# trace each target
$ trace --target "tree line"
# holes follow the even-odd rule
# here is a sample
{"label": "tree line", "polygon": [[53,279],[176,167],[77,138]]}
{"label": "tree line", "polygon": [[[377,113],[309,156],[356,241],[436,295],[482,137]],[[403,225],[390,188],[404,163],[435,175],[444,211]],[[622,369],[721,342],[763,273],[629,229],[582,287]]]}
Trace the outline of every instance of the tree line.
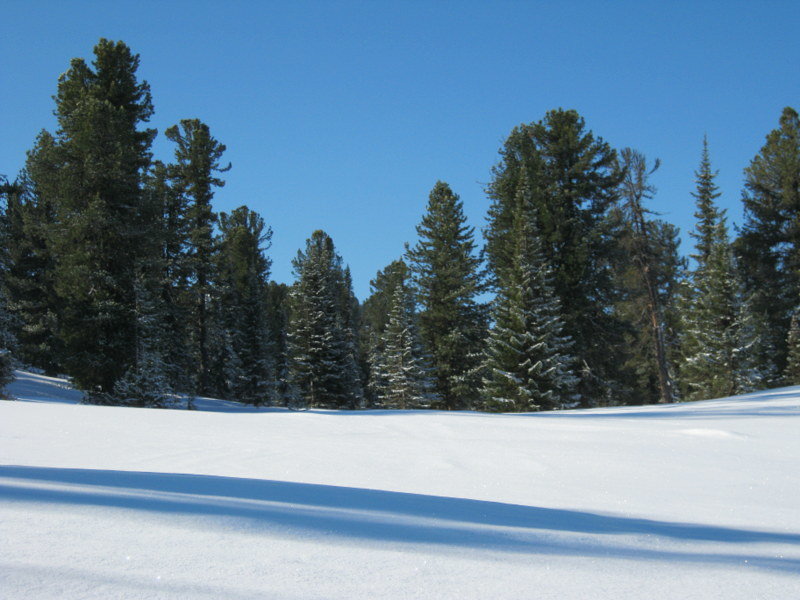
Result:
{"label": "tree line", "polygon": [[371,295],[361,304],[353,294],[350,272],[325,231],[314,231],[294,260],[294,284],[271,282],[268,251],[272,232],[261,216],[244,205],[228,214],[214,212],[213,197],[224,184],[226,148],[199,119],[185,119],[163,132],[175,150],[169,163],[154,159],[151,149],[157,131],[146,126],[154,111],[149,84],[136,78],[140,58],[123,43],[100,39],[91,64],[75,58],[60,79],[54,99],[57,130],[40,132],[16,180],[2,179],[0,322],[0,388],[11,380],[14,363],[69,375],[91,403],[162,407],[176,404],[176,396],[216,396],[253,404],[356,409],[362,407],[527,411],[616,404],[638,404],[719,397],[800,381],[800,117],[788,106],[745,172],[744,223],[732,239],[705,139],[696,173],[694,247],[690,262],[679,254],[678,229],[647,209],[657,190],[649,181],[659,165],[632,148],[615,149],[592,132],[576,110],[555,109],[537,121],[514,128],[501,148],[486,193],[490,203],[481,241],[467,221],[459,197],[446,182],[436,182],[417,230],[418,239],[371,280]]}

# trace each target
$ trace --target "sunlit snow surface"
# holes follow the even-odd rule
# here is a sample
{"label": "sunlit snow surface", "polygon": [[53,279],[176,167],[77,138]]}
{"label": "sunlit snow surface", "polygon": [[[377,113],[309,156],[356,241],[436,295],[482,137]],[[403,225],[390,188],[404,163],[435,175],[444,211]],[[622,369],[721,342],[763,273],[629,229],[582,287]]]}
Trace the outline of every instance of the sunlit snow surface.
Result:
{"label": "sunlit snow surface", "polygon": [[59,380],[21,372],[9,390],[22,401],[0,402],[0,598],[215,598],[524,598],[743,598],[800,599],[800,388],[786,388],[742,397],[698,403],[519,415],[385,411],[360,412],[257,410],[215,400],[199,400],[200,411],[152,410],[75,405],[81,396]]}

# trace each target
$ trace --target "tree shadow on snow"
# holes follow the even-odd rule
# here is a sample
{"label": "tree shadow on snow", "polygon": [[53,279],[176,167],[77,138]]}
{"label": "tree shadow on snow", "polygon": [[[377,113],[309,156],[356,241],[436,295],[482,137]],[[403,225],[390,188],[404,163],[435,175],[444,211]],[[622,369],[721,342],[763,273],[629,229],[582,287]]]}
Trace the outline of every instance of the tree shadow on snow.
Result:
{"label": "tree shadow on snow", "polygon": [[[219,526],[237,526],[231,519],[240,521],[256,534],[260,528],[281,535],[282,530],[311,532],[326,536],[382,542],[417,543],[520,553],[741,565],[796,573],[800,571],[800,559],[760,555],[670,551],[647,548],[658,545],[658,537],[688,542],[712,542],[730,544],[750,544],[767,543],[800,546],[800,534],[762,531],[664,521],[446,497],[293,482],[179,474],[12,466],[0,466],[0,502],[31,502],[108,507],[179,515],[224,517]],[[624,535],[645,537],[632,546],[628,542],[585,536]]]}

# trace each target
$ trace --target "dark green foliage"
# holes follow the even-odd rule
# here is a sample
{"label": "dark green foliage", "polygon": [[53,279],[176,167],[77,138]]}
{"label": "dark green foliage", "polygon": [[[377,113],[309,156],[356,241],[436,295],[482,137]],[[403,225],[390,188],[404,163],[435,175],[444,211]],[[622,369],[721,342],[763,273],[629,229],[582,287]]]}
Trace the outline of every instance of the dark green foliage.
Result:
{"label": "dark green foliage", "polygon": [[[196,366],[195,391],[199,394],[211,393],[211,370],[209,318],[207,304],[213,282],[215,252],[213,227],[217,219],[211,204],[215,188],[224,186],[224,181],[214,175],[229,170],[231,166],[221,167],[219,162],[226,147],[211,136],[208,126],[196,119],[186,119],[165,131],[166,138],[175,143],[175,164],[168,167],[173,191],[176,196],[168,199],[167,214],[178,223],[185,218],[186,253],[183,265],[188,273],[192,303],[191,328],[191,347]],[[183,233],[178,228],[172,241],[172,250],[177,252]]]}
{"label": "dark green foliage", "polygon": [[370,382],[375,402],[381,407],[402,409],[423,408],[429,406],[433,400],[432,383],[418,333],[417,320],[412,291],[401,280],[394,288],[392,300],[387,313],[388,321],[374,343],[371,355],[371,377]]}
{"label": "dark green foliage", "polygon": [[677,391],[674,385],[667,340],[665,312],[676,282],[674,278],[677,259],[677,230],[672,237],[668,226],[651,219],[643,203],[653,198],[656,190],[649,182],[649,177],[659,166],[658,160],[649,171],[644,154],[626,147],[620,154],[620,169],[625,172],[620,191],[621,203],[620,210],[622,235],[620,242],[626,256],[627,270],[633,269],[633,277],[629,277],[626,301],[629,316],[636,319],[633,338],[637,340],[646,340],[648,363],[638,365],[639,374],[651,373],[649,379],[656,384],[656,398],[663,403],[675,401]]}
{"label": "dark green foliage", "polygon": [[[786,333],[789,329],[791,316],[800,291],[800,118],[794,109],[788,107],[783,110],[778,128],[768,134],[764,145],[745,170],[744,223],[736,244],[736,249],[747,292],[752,298],[754,312],[767,316],[768,345],[775,348],[775,355],[762,357],[767,364],[761,366],[770,371],[781,371],[785,368],[787,356]],[[775,382],[764,381],[764,386]]]}
{"label": "dark green foliage", "polygon": [[268,284],[264,307],[264,316],[268,330],[268,344],[272,354],[273,384],[275,388],[274,401],[279,404],[286,404],[290,398],[289,357],[287,337],[289,318],[289,300],[290,286],[272,281]]}
{"label": "dark green foliage", "polygon": [[64,346],[64,366],[80,388],[110,392],[119,378],[134,362],[135,334],[134,287],[135,271],[155,227],[143,205],[142,177],[150,162],[150,146],[156,131],[138,128],[150,118],[153,111],[148,84],[135,79],[140,59],[124,44],[101,39],[94,51],[95,59],[91,67],[81,59],[73,59],[69,70],[60,77],[56,98],[56,112],[59,128],[52,144],[41,141],[39,149],[47,148],[46,167],[30,170],[33,184],[53,213],[53,223],[47,230],[48,247],[53,257],[53,282],[59,301],[59,333]]}
{"label": "dark green foliage", "polygon": [[486,327],[485,308],[477,302],[477,297],[483,290],[480,262],[475,255],[474,229],[467,226],[462,203],[446,183],[437,182],[430,194],[426,212],[417,230],[419,241],[407,254],[418,303],[421,307],[420,318],[420,330],[426,354],[430,357],[434,375],[434,389],[439,398],[434,406],[450,410],[472,407],[479,400],[480,366]]}
{"label": "dark green foliage", "polygon": [[[227,332],[223,344],[227,351],[220,355],[216,370],[222,375],[223,383],[222,390],[226,396],[255,404],[271,403],[274,398],[274,376],[269,332],[265,309],[270,262],[263,252],[269,246],[272,233],[259,215],[245,207],[239,207],[230,214],[220,213],[220,234],[215,291],[216,302],[217,326]],[[239,374],[224,373],[224,368],[238,365]]]}
{"label": "dark green foliage", "polygon": [[525,411],[560,408],[572,401],[578,379],[572,374],[576,365],[572,352],[572,340],[564,335],[560,304],[551,286],[552,272],[543,255],[541,241],[535,229],[535,208],[526,176],[522,176],[517,194],[512,230],[515,246],[512,262],[496,276],[498,294],[494,301],[494,325],[488,338],[483,391],[486,409],[503,411]]}
{"label": "dark green foliage", "polygon": [[566,332],[575,342],[575,350],[582,368],[581,394],[583,403],[589,404],[611,400],[621,378],[619,359],[608,348],[620,347],[622,325],[609,309],[615,300],[610,262],[616,242],[608,215],[617,198],[622,173],[617,166],[616,154],[607,143],[586,130],[584,121],[576,111],[558,109],[547,113],[541,121],[517,127],[512,131],[500,152],[501,161],[493,170],[493,178],[487,191],[491,200],[485,237],[487,241],[486,252],[493,281],[512,266],[515,246],[513,223],[515,198],[524,174],[529,184],[536,211],[535,229],[541,237],[544,257],[553,269],[553,289],[561,303]]}
{"label": "dark green foliage", "polygon": [[[164,347],[166,343],[163,326],[163,307],[158,296],[158,281],[147,275],[140,273],[135,283],[134,291],[137,335],[135,362],[115,384],[112,394],[113,404],[157,408],[164,408],[177,405],[177,401],[172,393],[167,367],[164,361]],[[89,395],[87,401],[97,400],[97,395]]]}
{"label": "dark green foliage", "polygon": [[370,282],[371,294],[364,302],[361,308],[360,346],[361,350],[360,364],[366,376],[367,383],[365,389],[369,403],[378,403],[376,392],[382,387],[380,383],[372,380],[375,375],[379,375],[380,371],[374,370],[383,351],[383,342],[382,335],[388,323],[396,288],[405,284],[409,274],[407,264],[400,258],[392,262],[376,274],[375,278]]}
{"label": "dark green foliage", "polygon": [[691,235],[695,240],[695,267],[683,289],[681,338],[680,379],[683,398],[689,400],[723,397],[753,390],[763,384],[763,379],[770,379],[763,370],[764,361],[758,360],[759,355],[772,352],[764,346],[765,338],[763,319],[752,313],[752,303],[744,301],[744,294],[729,240],[725,214],[716,207],[715,200],[719,195],[714,180],[716,173],[712,172],[707,143],[704,139],[700,168],[696,173],[696,210],[697,225]]}
{"label": "dark green foliage", "polygon": [[0,206],[0,398],[5,397],[4,387],[13,380],[14,359],[17,349],[16,340],[14,334],[15,327],[14,320],[8,310],[5,286],[9,267],[9,260],[8,249],[9,235],[8,202],[12,196],[19,196],[19,187],[13,184],[9,184],[4,176],[0,176],[0,199],[6,198],[6,207]]}
{"label": "dark green foliage", "polygon": [[[47,244],[47,233],[52,221],[52,211],[45,196],[38,193],[28,175],[28,171],[23,171],[18,185],[7,195],[8,259],[6,282],[10,310],[14,314],[18,341],[18,356],[23,363],[41,368],[49,375],[55,375],[59,368],[59,360],[62,353],[60,341],[57,336],[57,308],[59,304],[56,296],[53,278],[54,263]],[[41,167],[42,157],[36,149],[29,154],[28,167],[34,170]],[[52,144],[52,137],[42,135],[40,141],[45,139]]]}
{"label": "dark green foliage", "polygon": [[300,251],[293,263],[297,280],[291,290],[291,310],[288,336],[291,395],[296,394],[306,405],[333,408],[357,408],[361,401],[358,370],[354,345],[357,333],[352,331],[354,300],[340,257],[336,252],[331,238],[323,231],[317,229],[307,241],[305,251]]}

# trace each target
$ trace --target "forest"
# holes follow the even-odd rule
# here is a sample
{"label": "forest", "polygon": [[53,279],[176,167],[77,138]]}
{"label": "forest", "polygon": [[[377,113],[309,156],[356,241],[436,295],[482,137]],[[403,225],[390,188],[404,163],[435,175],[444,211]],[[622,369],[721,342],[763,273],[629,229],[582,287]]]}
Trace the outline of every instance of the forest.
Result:
{"label": "forest", "polygon": [[295,281],[289,285],[270,280],[270,225],[246,205],[226,213],[213,210],[214,194],[225,185],[226,148],[199,119],[185,119],[162,132],[175,151],[166,163],[152,155],[156,131],[146,126],[155,111],[150,86],[137,76],[139,57],[124,43],[100,39],[91,62],[76,57],[58,81],[54,99],[57,130],[39,132],[21,172],[3,177],[0,231],[0,389],[20,365],[69,376],[88,403],[171,408],[179,397],[219,397],[256,405],[345,409],[373,408],[508,411],[528,411],[699,400],[800,383],[800,116],[787,106],[745,170],[742,226],[732,231],[720,206],[711,149],[705,139],[698,139],[693,201],[696,206],[691,255],[681,256],[678,229],[647,208],[656,190],[649,180],[660,164],[632,148],[611,148],[575,110],[557,108],[508,132],[486,188],[487,214],[479,228],[467,222],[458,194],[444,181],[434,182],[414,241],[398,248],[398,257],[373,277],[370,296],[361,302],[354,296],[350,272],[327,232],[313,231],[293,261]]}

